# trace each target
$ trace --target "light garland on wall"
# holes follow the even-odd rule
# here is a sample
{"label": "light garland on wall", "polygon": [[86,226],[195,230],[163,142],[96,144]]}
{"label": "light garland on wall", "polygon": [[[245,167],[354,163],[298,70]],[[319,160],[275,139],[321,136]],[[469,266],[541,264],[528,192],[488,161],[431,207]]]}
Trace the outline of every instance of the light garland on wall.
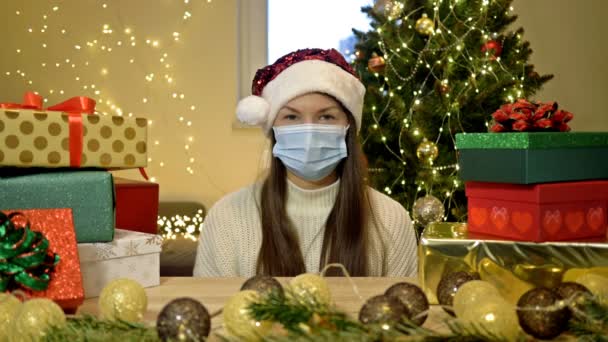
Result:
{"label": "light garland on wall", "polygon": [[[181,16],[166,19],[175,21],[175,28],[156,36],[147,32],[147,27],[138,27],[124,20],[119,12],[122,3],[98,1],[90,3],[74,0],[62,2],[51,1],[41,4],[37,2],[25,7],[21,2],[13,13],[19,22],[17,26],[11,27],[12,35],[25,35],[14,40],[14,46],[5,46],[5,53],[13,53],[9,60],[14,61],[14,65],[6,67],[3,73],[6,81],[12,84],[23,84],[24,90],[32,90],[43,96],[45,103],[55,103],[72,96],[89,96],[97,101],[97,115],[148,116],[157,98],[168,98],[175,101],[171,104],[173,112],[182,114],[175,115],[176,124],[183,129],[183,140],[177,139],[170,142],[178,145],[184,156],[182,166],[170,165],[164,160],[152,158],[162,142],[152,134],[156,121],[162,122],[162,118],[149,118],[148,164],[153,175],[155,168],[172,167],[182,167],[188,175],[194,174],[197,159],[193,152],[195,127],[189,117],[197,108],[185,91],[179,88],[178,81],[181,75],[174,74],[178,61],[172,58],[170,52],[179,44],[184,44],[184,31],[202,5],[211,3],[211,0],[191,0],[175,1],[174,5]],[[121,103],[113,99],[113,81],[135,81],[134,88],[143,89],[144,96],[139,99]],[[66,16],[66,7],[75,12],[83,6],[87,6],[85,13],[96,13],[87,17],[87,27],[82,27],[68,24],[75,21]],[[61,77],[49,78],[48,74],[61,72]],[[127,70],[134,76],[121,74],[121,70]],[[157,177],[151,177],[151,181],[158,181]],[[88,27],[95,27],[93,32]]]}
{"label": "light garland on wall", "polygon": [[165,240],[175,240],[181,238],[190,239],[188,240],[196,241],[202,230],[202,226],[204,219],[203,210],[199,209],[195,215],[191,217],[186,215],[175,215],[170,217],[164,216],[158,216],[157,222],[159,229],[159,234],[162,235]]}

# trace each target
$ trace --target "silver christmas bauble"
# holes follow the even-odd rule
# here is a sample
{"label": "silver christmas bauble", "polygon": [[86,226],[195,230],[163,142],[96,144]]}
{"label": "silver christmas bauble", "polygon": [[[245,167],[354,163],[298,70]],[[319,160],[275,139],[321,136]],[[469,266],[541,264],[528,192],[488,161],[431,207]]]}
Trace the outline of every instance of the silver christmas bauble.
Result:
{"label": "silver christmas bauble", "polygon": [[428,224],[441,221],[444,217],[445,211],[443,203],[438,199],[431,195],[427,195],[427,196],[419,198],[414,202],[413,209],[413,217],[417,224],[425,228]]}

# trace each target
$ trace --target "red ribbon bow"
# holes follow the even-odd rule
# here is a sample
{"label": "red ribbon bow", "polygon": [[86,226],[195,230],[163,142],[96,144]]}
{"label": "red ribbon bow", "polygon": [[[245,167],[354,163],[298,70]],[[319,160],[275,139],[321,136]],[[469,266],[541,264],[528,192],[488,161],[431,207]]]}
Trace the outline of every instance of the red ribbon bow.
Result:
{"label": "red ribbon bow", "polygon": [[[29,91],[24,94],[23,103],[19,104],[15,103],[0,103],[0,108],[11,109],[31,109],[38,110],[59,111],[68,114],[69,134],[70,166],[76,168],[81,167],[83,146],[83,114],[94,114],[96,102],[92,98],[81,96],[73,97],[65,101],[43,109],[43,97],[33,92]],[[147,180],[149,179],[144,168],[139,168],[142,177]]]}
{"label": "red ribbon bow", "polygon": [[519,132],[532,132],[551,131],[564,132],[571,131],[568,123],[573,117],[572,113],[559,109],[556,102],[542,103],[530,102],[524,99],[519,99],[515,103],[502,105],[492,116],[494,122],[490,130],[492,132],[510,132],[514,131]]}
{"label": "red ribbon bow", "polygon": [[96,102],[92,99],[84,96],[74,97],[55,105],[43,109],[42,105],[43,101],[42,96],[28,90],[24,95],[24,99],[22,104],[12,103],[0,103],[0,108],[11,109],[29,109],[40,110],[59,111],[67,113],[69,117],[69,140],[70,162],[70,167],[80,167],[82,162],[83,138],[83,133],[82,114],[93,114],[95,111],[95,106]]}

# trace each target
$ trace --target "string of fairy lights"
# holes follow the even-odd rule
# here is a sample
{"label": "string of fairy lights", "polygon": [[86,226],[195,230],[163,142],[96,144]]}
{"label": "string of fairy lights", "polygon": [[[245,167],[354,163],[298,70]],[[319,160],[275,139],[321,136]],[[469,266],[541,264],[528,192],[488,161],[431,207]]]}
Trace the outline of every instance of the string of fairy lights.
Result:
{"label": "string of fairy lights", "polygon": [[[374,122],[372,128],[379,131],[384,147],[405,167],[404,150],[401,145],[402,135],[410,132],[424,141],[429,137],[436,137],[428,140],[438,144],[446,133],[455,145],[454,133],[450,129],[444,130],[445,123],[450,127],[451,120],[457,120],[457,124],[465,131],[459,119],[460,115],[458,101],[463,94],[472,91],[479,92],[475,82],[477,78],[490,76],[498,79],[497,69],[509,75],[515,83],[512,89],[503,88],[505,101],[513,102],[517,98],[521,97],[525,76],[523,65],[521,75],[513,75],[501,61],[500,56],[493,58],[492,53],[489,49],[485,51],[486,57],[479,65],[464,47],[464,39],[474,31],[479,31],[486,43],[498,38],[497,32],[486,32],[487,10],[492,0],[484,0],[480,9],[481,13],[476,21],[471,17],[459,18],[454,10],[455,6],[461,5],[466,6],[465,1],[459,0],[438,0],[433,3],[433,14],[427,19],[432,20],[432,25],[423,29],[429,30],[426,45],[421,51],[415,51],[410,47],[413,35],[420,34],[420,28],[415,27],[421,18],[427,17],[421,6],[403,16],[404,5],[402,2],[386,0],[384,11],[388,20],[375,29],[379,36],[378,47],[381,52],[387,68],[395,78],[390,78],[377,72],[373,74],[378,80],[383,79],[386,86],[379,89],[386,99],[379,111],[376,105],[371,107],[371,115]],[[418,89],[413,91],[413,102],[405,106],[410,109],[403,121],[398,139],[399,151],[394,150],[387,142],[387,138],[382,131],[381,120],[388,113],[395,90],[399,91],[414,78],[421,68],[425,68],[429,71]],[[426,97],[434,95],[435,91],[432,87],[425,92],[427,82],[438,82],[448,90],[440,95],[452,102],[446,109],[438,132],[423,132],[421,128],[411,126],[416,107],[422,104]],[[437,71],[445,63],[456,63],[456,60],[466,61],[467,65],[461,65],[470,70],[471,80],[456,94],[452,94],[448,86],[450,82],[448,75],[438,75]],[[404,49],[416,56],[416,60],[407,64],[412,66],[409,74],[403,74],[403,70],[393,66],[393,59],[404,61],[401,53]],[[459,168],[457,164],[434,166],[432,158],[427,162],[434,177],[443,172],[449,171],[448,177],[455,175]],[[394,30],[398,43],[392,45],[384,39],[382,33],[395,23],[409,31]],[[458,37],[442,22],[449,18],[454,19],[467,30]],[[451,190],[445,193],[447,213],[453,204],[452,193],[463,184],[454,178]],[[392,183],[383,189],[389,196],[396,184],[406,185],[404,170]],[[452,44],[432,50],[430,46],[434,39],[455,40]],[[441,18],[439,14],[440,6],[448,1],[450,10],[448,17]],[[419,180],[416,197],[428,184],[427,195],[432,193],[432,185]],[[424,57],[438,52],[443,54],[434,62],[429,61]],[[506,14],[512,13],[514,7],[506,8]],[[357,58],[357,51],[350,58]],[[522,38],[517,33],[517,39]],[[410,38],[405,38],[405,33]],[[446,214],[444,220],[448,219]]]}
{"label": "string of fairy lights", "polygon": [[[184,0],[175,5],[181,7],[181,18],[174,19],[177,27],[156,38],[145,32],[145,27],[136,27],[124,21],[120,13],[119,4],[107,2],[94,2],[94,8],[89,10],[96,13],[98,18],[115,23],[98,23],[96,32],[84,32],[79,35],[80,28],[65,26],[69,18],[61,15],[65,7],[77,4],[66,2],[55,5],[48,3],[43,6],[29,6],[15,11],[16,16],[23,18],[22,23],[28,39],[41,41],[40,49],[31,45],[29,50],[19,46],[14,50],[17,56],[13,60],[18,64],[25,54],[40,56],[40,60],[34,64],[18,65],[4,72],[6,77],[12,76],[25,82],[26,87],[42,95],[45,103],[65,100],[64,96],[84,95],[95,99],[97,103],[97,114],[133,117],[151,111],[143,105],[154,105],[153,99],[166,96],[182,102],[183,110],[175,117],[185,130],[183,146],[185,170],[188,174],[194,174],[195,156],[190,153],[194,144],[193,124],[186,113],[196,111],[195,103],[184,103],[187,96],[184,91],[180,91],[174,71],[177,61],[171,59],[169,53],[177,44],[182,43],[182,31],[192,19],[195,10],[194,3],[211,3],[211,0]],[[130,72],[138,71],[143,75],[133,77],[137,87],[143,89],[145,94],[141,99],[122,104],[112,99],[112,70],[107,64],[116,64],[116,59],[122,59],[122,67],[127,66]],[[158,139],[152,139],[149,146],[149,165],[161,167],[169,166],[164,160],[153,160],[154,151],[162,142]],[[59,69],[65,76],[50,83],[47,78],[36,83],[33,79],[37,76],[44,77],[45,71],[51,68]],[[60,41],[62,46],[70,46],[73,51],[59,51],[50,47]],[[68,92],[65,88],[74,88],[74,84],[78,86],[78,93]],[[148,119],[149,131],[152,131],[154,120]],[[165,85],[158,91],[151,86]],[[33,10],[45,7],[42,14]],[[148,62],[157,58],[156,65]],[[33,69],[37,63],[40,71]],[[153,176],[152,181],[159,180]]]}
{"label": "string of fairy lights", "polygon": [[[24,85],[24,90],[31,90],[43,96],[45,105],[62,101],[73,96],[88,96],[97,101],[96,114],[148,118],[148,136],[154,137],[155,122],[160,122],[158,129],[163,129],[167,116],[150,118],[156,112],[161,115],[156,99],[167,98],[171,101],[171,112],[170,120],[174,120],[184,138],[174,137],[171,141],[163,142],[158,138],[150,139],[148,145],[148,171],[151,181],[159,182],[154,169],[167,167],[182,168],[178,165],[172,165],[166,160],[153,158],[162,143],[177,145],[173,150],[182,152],[184,158],[181,164],[187,175],[194,175],[197,163],[193,121],[188,117],[198,109],[188,95],[179,85],[180,74],[176,71],[179,60],[171,56],[171,51],[184,41],[189,24],[198,12],[213,0],[184,0],[174,2],[171,12],[179,15],[165,18],[172,26],[164,33],[152,32],[159,29],[152,19],[149,25],[135,25],[132,20],[125,20],[121,12],[125,4],[106,1],[50,1],[43,4],[31,1],[6,6],[14,6],[14,19],[18,24],[12,27],[15,33],[13,56],[10,60],[13,65],[3,64],[7,67],[3,72],[7,82]],[[173,217],[159,217],[160,231],[167,239],[181,236],[192,238],[199,233],[203,217],[191,217],[177,215]],[[132,83],[132,88],[140,91],[143,97],[124,100],[123,94],[116,94],[116,82],[124,82],[125,78]],[[81,12],[95,14],[88,17],[91,21],[84,27],[72,23],[70,15]],[[49,73],[62,76],[48,78]],[[123,101],[114,99],[123,96]],[[125,69],[130,74],[125,77]]]}

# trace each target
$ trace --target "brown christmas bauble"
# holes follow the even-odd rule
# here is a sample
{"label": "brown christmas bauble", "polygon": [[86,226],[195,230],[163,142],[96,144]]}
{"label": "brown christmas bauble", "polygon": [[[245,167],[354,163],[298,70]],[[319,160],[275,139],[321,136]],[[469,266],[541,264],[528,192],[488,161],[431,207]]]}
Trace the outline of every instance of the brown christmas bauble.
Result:
{"label": "brown christmas bauble", "polygon": [[560,305],[562,299],[556,292],[546,288],[535,288],[523,294],[520,298],[517,304],[517,313],[520,325],[525,332],[536,338],[543,339],[553,339],[562,333],[566,328],[570,317],[570,313],[566,305]]}
{"label": "brown christmas bauble", "polygon": [[434,32],[434,27],[435,25],[433,20],[429,18],[428,19],[427,13],[423,14],[421,18],[420,18],[416,21],[415,28],[420,34],[428,36],[433,34]]}
{"label": "brown christmas bauble", "polygon": [[269,276],[258,275],[248,279],[242,286],[240,290],[253,290],[263,295],[267,295],[274,291],[283,298],[284,292],[282,285],[274,278]]}
{"label": "brown christmas bauble", "polygon": [[385,59],[381,56],[379,56],[375,53],[374,52],[372,56],[368,61],[368,68],[370,72],[379,73],[381,73],[384,69],[386,65]]}
{"label": "brown christmas bauble", "polygon": [[448,313],[453,316],[455,315],[453,310],[451,308],[453,305],[453,301],[454,297],[460,286],[469,281],[476,280],[480,280],[479,273],[470,273],[461,271],[445,274],[441,279],[438,285],[436,294],[440,305],[442,305],[443,309]]}
{"label": "brown christmas bauble", "polygon": [[359,319],[363,324],[378,323],[393,323],[401,321],[404,317],[409,318],[410,314],[407,308],[398,298],[384,295],[378,295],[367,300],[359,312]]}
{"label": "brown christmas bauble", "polygon": [[410,320],[420,327],[423,324],[427,318],[429,307],[428,299],[422,290],[418,286],[408,283],[403,282],[395,284],[385,291],[385,296],[398,298],[406,307],[410,315]]}
{"label": "brown christmas bauble", "polygon": [[156,325],[159,338],[163,341],[193,341],[191,342],[203,341],[209,334],[211,326],[211,322],[209,313],[205,307],[199,302],[191,298],[178,298],[173,300],[164,307],[158,316]]}
{"label": "brown christmas bauble", "polygon": [[585,300],[587,296],[591,296],[592,295],[591,291],[584,286],[580,284],[573,282],[564,282],[557,286],[554,290],[557,294],[567,302],[569,307],[574,315],[581,310],[582,310],[581,305]]}

